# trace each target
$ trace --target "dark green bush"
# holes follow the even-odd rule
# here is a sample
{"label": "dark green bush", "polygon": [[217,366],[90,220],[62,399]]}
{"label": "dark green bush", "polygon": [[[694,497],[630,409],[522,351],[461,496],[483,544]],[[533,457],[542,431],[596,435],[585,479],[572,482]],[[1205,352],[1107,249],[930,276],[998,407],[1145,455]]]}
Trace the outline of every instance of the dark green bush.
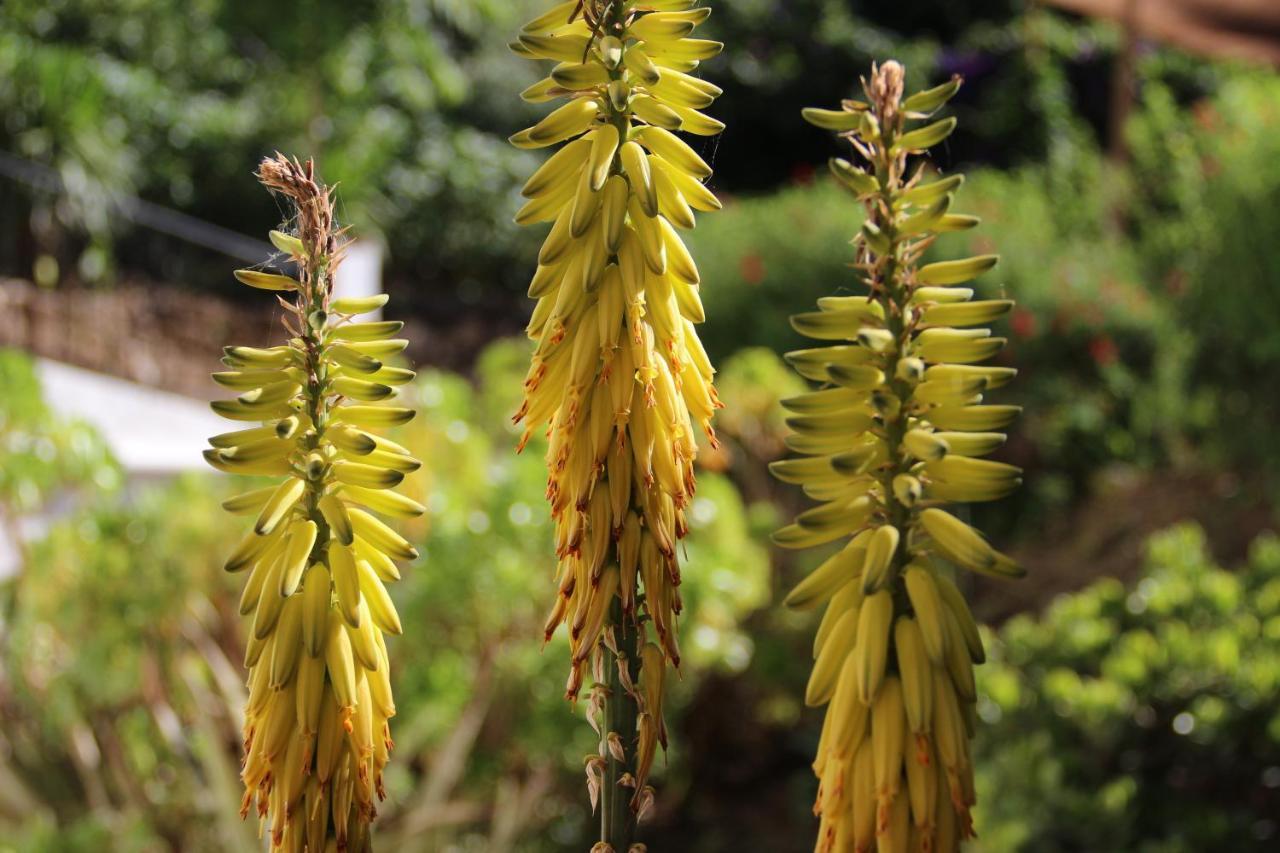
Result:
{"label": "dark green bush", "polygon": [[853,272],[845,267],[855,258],[849,241],[862,221],[861,208],[832,182],[824,180],[813,186],[795,186],[767,196],[728,199],[725,211],[703,218],[689,237],[690,250],[699,263],[708,322],[700,329],[706,348],[720,362],[742,347],[764,345],[780,352],[800,346],[803,340],[785,321],[790,314],[811,309],[817,296],[840,292],[855,293],[856,283]]}
{"label": "dark green bush", "polygon": [[1042,617],[1017,616],[988,643],[990,661],[979,669],[979,830],[982,851],[1124,851],[1128,853],[1177,853],[1206,850],[1257,851],[1273,848],[1280,829],[1280,538],[1266,534],[1255,542],[1246,564],[1233,572],[1216,567],[1200,529],[1185,525],[1152,537],[1142,578],[1129,587],[1109,578],[1056,602]]}
{"label": "dark green bush", "polygon": [[[66,185],[62,192],[32,191],[3,179],[5,239],[31,223],[39,250],[57,252],[66,270],[79,260],[79,279],[110,279],[114,260],[169,282],[230,290],[223,263],[180,241],[127,232],[118,204],[123,196],[138,196],[253,235],[277,224],[280,213],[258,190],[248,171],[259,155],[276,149],[313,151],[327,180],[342,184],[342,219],[357,224],[361,234],[386,236],[391,274],[475,297],[498,279],[512,292],[526,284],[509,260],[528,248],[509,219],[515,208],[514,192],[533,159],[505,142],[523,106],[516,96],[527,72],[505,46],[533,1],[454,0],[329,3],[320,8],[231,0],[194,4],[173,0],[131,0],[126,5],[80,0],[7,0],[0,22],[0,150],[55,169]],[[28,275],[29,249],[20,239],[0,259],[5,274]],[[85,231],[94,238],[90,251],[79,255]]]}

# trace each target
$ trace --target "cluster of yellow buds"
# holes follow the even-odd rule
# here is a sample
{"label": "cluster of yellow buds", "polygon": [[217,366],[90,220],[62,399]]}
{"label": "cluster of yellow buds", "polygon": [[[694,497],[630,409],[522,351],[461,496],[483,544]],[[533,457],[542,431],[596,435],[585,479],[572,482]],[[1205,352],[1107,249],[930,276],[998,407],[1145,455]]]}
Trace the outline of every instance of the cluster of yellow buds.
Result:
{"label": "cluster of yellow buds", "polygon": [[333,277],[346,246],[334,223],[330,190],[314,180],[313,165],[279,156],[263,160],[257,178],[297,209],[297,235],[271,232],[272,243],[296,265],[298,278],[252,270],[237,271],[239,281],[277,294],[291,340],[273,348],[227,347],[223,361],[230,370],[213,374],[216,383],[240,393],[233,399],[212,403],[215,411],[228,419],[262,424],[211,438],[205,458],[213,467],[229,473],[284,477],[281,483],[232,498],[223,504],[230,512],[257,517],[225,565],[228,571],[248,573],[239,610],[253,621],[246,652],[249,694],[245,713],[242,817],[254,806],[271,832],[272,849],[315,852],[370,849],[370,825],[383,794],[382,773],[392,744],[387,720],[395,714],[384,633],[401,634],[401,622],[384,584],[401,576],[396,562],[415,559],[417,550],[370,511],[395,518],[420,515],[423,507],[391,490],[421,465],[404,447],[366,430],[405,423],[415,415],[411,409],[377,404],[393,398],[414,372],[383,364],[408,344],[394,337],[403,323],[354,319],[385,305],[386,296],[332,300]]}
{"label": "cluster of yellow buds", "polygon": [[[577,698],[590,668],[593,678],[587,715],[601,735],[601,752],[586,761],[592,801],[602,796],[605,826],[631,823],[653,798],[647,781],[657,745],[667,743],[661,708],[666,667],[680,662],[676,620],[681,608],[677,541],[686,534],[685,512],[695,488],[696,427],[715,442],[710,420],[719,403],[712,384],[714,371],[694,329],[704,318],[698,269],[677,230],[695,227],[695,210],[714,211],[721,205],[703,183],[712,169],[676,132],[714,136],[724,126],[702,112],[721,91],[693,74],[701,62],[720,53],[722,44],[689,36],[711,11],[688,0],[581,0],[559,3],[525,27],[511,48],[522,57],[557,62],[548,76],[522,93],[532,103],[564,98],[568,102],[510,140],[522,149],[565,144],[526,182],[519,224],[551,223],[528,294],[537,301],[527,333],[537,344],[517,419],[527,426],[520,447],[541,427],[547,431],[548,498],[556,525],[559,591],[545,628],[548,639],[562,622],[569,625],[573,658],[566,693]],[[604,832],[601,849],[629,849],[631,829]],[[628,808],[619,808],[623,789],[630,789]]]}
{"label": "cluster of yellow buds", "polygon": [[788,445],[802,456],[773,464],[774,473],[820,502],[774,536],[781,547],[805,548],[847,539],[847,543],[794,588],[786,603],[801,609],[827,603],[814,645],[815,662],[805,695],[807,705],[828,705],[814,769],[821,782],[815,810],[821,817],[817,851],[955,851],[972,832],[973,778],[968,742],[975,722],[973,665],[984,660],[982,642],[965,600],[948,574],[952,565],[998,577],[1020,577],[1021,570],[968,525],[940,507],[950,502],[988,501],[1008,495],[1020,482],[1019,468],[979,458],[999,448],[1017,407],[983,404],[983,395],[1013,378],[1012,368],[980,366],[1006,343],[981,327],[1011,309],[1009,300],[972,300],[974,291],[963,285],[996,265],[994,256],[921,264],[922,255],[940,233],[975,227],[977,219],[949,212],[961,176],[936,177],[918,155],[947,138],[956,124],[953,118],[923,124],[959,90],[959,79],[903,99],[903,69],[888,61],[863,82],[868,101],[846,100],[839,110],[805,109],[805,119],[848,140],[863,164],[834,159],[833,175],[861,201],[867,215],[858,236],[856,267],[869,294],[822,298],[817,311],[792,318],[796,331],[829,344],[787,355],[799,373],[822,387],[784,402],[791,415]]}

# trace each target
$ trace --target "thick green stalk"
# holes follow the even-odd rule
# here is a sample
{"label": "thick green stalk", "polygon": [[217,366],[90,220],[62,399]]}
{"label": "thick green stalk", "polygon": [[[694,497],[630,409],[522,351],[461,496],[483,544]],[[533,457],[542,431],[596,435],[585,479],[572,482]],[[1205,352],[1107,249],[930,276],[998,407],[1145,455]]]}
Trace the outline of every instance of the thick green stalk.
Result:
{"label": "thick green stalk", "polygon": [[[621,676],[620,666],[628,667],[629,681],[634,681],[638,656],[637,639],[638,632],[634,625],[626,625],[619,598],[611,604],[610,619],[617,649],[617,658],[606,648],[602,648],[606,663],[608,692],[605,702],[605,724],[601,741],[601,752],[607,762],[601,801],[601,840],[618,853],[625,853],[633,842],[637,817],[630,804],[634,789],[622,784],[626,776],[635,779],[635,749],[630,747],[636,731],[637,705],[628,695]],[[609,747],[610,734],[616,734],[620,740],[623,757],[620,761]]]}

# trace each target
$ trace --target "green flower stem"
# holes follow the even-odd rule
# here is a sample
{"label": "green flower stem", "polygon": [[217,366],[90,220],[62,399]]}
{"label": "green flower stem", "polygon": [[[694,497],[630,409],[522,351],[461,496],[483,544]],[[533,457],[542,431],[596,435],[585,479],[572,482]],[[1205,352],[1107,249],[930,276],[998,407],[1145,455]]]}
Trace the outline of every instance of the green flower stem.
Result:
{"label": "green flower stem", "polygon": [[[328,423],[331,407],[326,393],[327,367],[323,354],[324,348],[323,332],[326,323],[329,285],[328,258],[317,260],[308,258],[304,272],[307,279],[299,290],[297,312],[306,354],[304,396],[314,432],[303,444],[309,452],[318,449]],[[311,556],[312,562],[328,562],[325,554],[330,535],[328,523],[319,508],[319,501],[323,495],[327,469],[314,478],[307,476],[311,485],[306,492],[307,517],[317,525],[318,532]]]}
{"label": "green flower stem", "polygon": [[[879,162],[874,163],[880,188],[876,200],[868,205],[870,220],[888,237],[890,244],[886,253],[878,289],[874,297],[883,308],[886,326],[893,336],[892,350],[887,353],[884,370],[886,382],[901,405],[895,417],[885,421],[884,435],[888,458],[881,479],[881,487],[888,523],[899,530],[905,531],[910,519],[910,509],[898,500],[893,487],[894,477],[910,469],[902,445],[907,423],[905,412],[913,387],[897,377],[897,369],[910,337],[910,327],[906,320],[907,305],[910,295],[900,278],[898,253],[900,245],[893,219],[896,186],[886,152],[891,141],[887,139],[876,150]],[[895,581],[904,564],[905,542],[904,536],[890,566],[887,582],[900,598]]]}
{"label": "green flower stem", "polygon": [[[601,802],[601,840],[618,853],[626,853],[633,841],[638,817],[630,805],[633,789],[622,784],[626,776],[635,779],[634,749],[627,749],[636,732],[637,706],[626,693],[626,688],[622,681],[620,667],[627,666],[632,682],[637,676],[636,663],[638,659],[637,629],[625,624],[620,599],[615,598],[611,605],[609,623],[613,626],[617,652],[616,660],[608,649],[601,650],[606,659],[608,691],[604,715],[606,722],[601,742],[601,753],[605,756],[607,764]],[[625,760],[618,761],[609,748],[608,739],[609,733],[617,733],[622,739]]]}

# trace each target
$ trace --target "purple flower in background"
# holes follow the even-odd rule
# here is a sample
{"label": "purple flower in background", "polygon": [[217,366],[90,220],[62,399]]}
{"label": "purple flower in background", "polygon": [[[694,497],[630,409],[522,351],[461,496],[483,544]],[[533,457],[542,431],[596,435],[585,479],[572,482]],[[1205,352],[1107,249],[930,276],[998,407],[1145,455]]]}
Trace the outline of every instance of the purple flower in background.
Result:
{"label": "purple flower in background", "polygon": [[992,54],[969,51],[943,50],[939,55],[937,66],[939,71],[948,76],[958,74],[966,78],[971,78],[985,75],[995,69],[996,61]]}

